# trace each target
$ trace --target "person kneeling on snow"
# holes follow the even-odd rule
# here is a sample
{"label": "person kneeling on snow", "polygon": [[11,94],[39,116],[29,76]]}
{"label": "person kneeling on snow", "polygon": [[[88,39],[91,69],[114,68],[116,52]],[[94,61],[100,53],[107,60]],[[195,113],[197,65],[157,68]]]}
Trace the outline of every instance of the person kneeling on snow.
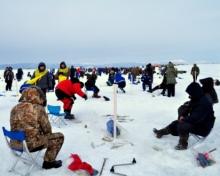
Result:
{"label": "person kneeling on snow", "polygon": [[98,95],[99,91],[100,91],[98,87],[96,85],[97,76],[93,70],[93,72],[90,76],[90,74],[87,75],[87,80],[85,84],[86,90],[88,91],[92,91],[94,92],[93,97],[94,98],[100,98],[102,97]]}
{"label": "person kneeling on snow", "polygon": [[126,83],[125,79],[120,72],[121,71],[118,71],[115,76],[114,83],[117,84],[119,89],[124,93],[125,93],[124,87],[125,88],[126,87]]}
{"label": "person kneeling on snow", "polygon": [[[21,98],[19,100],[19,104],[14,107],[11,112],[10,121],[11,131],[25,131],[27,146],[30,152],[40,151],[38,150],[46,149],[46,152],[44,156],[43,168],[46,169],[57,168],[62,166],[62,160],[55,160],[63,144],[64,140],[64,135],[61,133],[52,133],[51,125],[48,119],[48,116],[45,110],[44,106],[46,106],[46,97],[40,88],[34,86],[28,88],[22,92]],[[11,147],[16,149],[20,149],[24,146],[18,141],[13,141],[13,139],[10,143]]]}
{"label": "person kneeling on snow", "polygon": [[194,82],[187,87],[186,91],[189,95],[190,101],[181,106],[178,111],[179,115],[178,120],[172,122],[171,124],[164,128],[160,130],[154,129],[154,133],[155,133],[157,138],[161,138],[164,134],[165,135],[171,134],[175,136],[179,136],[179,142],[177,146],[174,148],[177,150],[183,150],[187,149],[188,145],[189,132],[190,133],[198,135],[205,137],[209,134],[214,125],[215,120],[213,108],[212,104],[210,102],[204,94],[202,89],[198,83]]}
{"label": "person kneeling on snow", "polygon": [[64,118],[67,119],[73,119],[75,118],[73,114],[71,114],[72,107],[75,99],[76,99],[75,94],[77,94],[86,100],[87,100],[87,95],[81,90],[84,86],[85,85],[76,78],[75,78],[71,80],[65,80],[60,82],[56,87],[55,93],[58,99],[59,100],[63,102],[63,107],[65,114],[66,114]]}

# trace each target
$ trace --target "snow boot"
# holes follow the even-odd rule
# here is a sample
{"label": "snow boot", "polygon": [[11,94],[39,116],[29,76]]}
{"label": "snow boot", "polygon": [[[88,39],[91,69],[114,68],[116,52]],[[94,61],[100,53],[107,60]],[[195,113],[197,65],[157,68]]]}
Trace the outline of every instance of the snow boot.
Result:
{"label": "snow boot", "polygon": [[180,136],[179,138],[179,142],[177,146],[174,148],[177,150],[186,150],[188,146],[188,141],[189,135],[185,135],[187,136]]}
{"label": "snow boot", "polygon": [[47,169],[58,168],[62,166],[62,161],[60,160],[56,160],[58,161],[54,161],[50,162],[44,161],[42,167],[43,169]]}
{"label": "snow boot", "polygon": [[100,98],[102,97],[97,94],[99,93],[94,93],[92,97],[95,98]]}
{"label": "snow boot", "polygon": [[76,118],[75,117],[74,115],[69,113],[70,112],[66,112],[65,117],[64,115],[64,119],[72,120]]}
{"label": "snow boot", "polygon": [[168,127],[164,128],[160,130],[156,130],[158,129],[154,128],[153,131],[155,134],[157,138],[162,138],[163,135],[167,135],[170,134],[170,131]]}

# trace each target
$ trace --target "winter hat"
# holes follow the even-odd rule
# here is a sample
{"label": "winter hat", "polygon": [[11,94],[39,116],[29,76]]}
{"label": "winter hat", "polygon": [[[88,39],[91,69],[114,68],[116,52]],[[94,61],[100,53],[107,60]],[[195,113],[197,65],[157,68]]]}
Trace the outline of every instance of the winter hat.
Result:
{"label": "winter hat", "polygon": [[192,83],[186,88],[186,92],[191,96],[192,100],[199,100],[203,95],[203,91],[201,87],[198,83],[194,82]]}
{"label": "winter hat", "polygon": [[19,102],[28,102],[33,104],[37,104],[41,105],[46,106],[47,102],[46,97],[42,90],[39,87],[35,86],[30,86],[32,87],[28,87],[24,90],[23,91],[21,96],[19,100]]}
{"label": "winter hat", "polygon": [[44,67],[46,70],[46,64],[44,62],[40,62],[38,66],[38,70],[40,70],[40,67]]}

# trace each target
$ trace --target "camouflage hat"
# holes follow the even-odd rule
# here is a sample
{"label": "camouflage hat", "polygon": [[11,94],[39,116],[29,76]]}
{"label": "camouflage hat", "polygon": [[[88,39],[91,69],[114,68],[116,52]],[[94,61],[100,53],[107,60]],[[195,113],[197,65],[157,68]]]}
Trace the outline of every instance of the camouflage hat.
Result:
{"label": "camouflage hat", "polygon": [[21,96],[19,100],[19,102],[28,102],[33,104],[37,104],[45,106],[46,104],[46,97],[42,90],[38,87],[36,86],[32,86],[28,88],[23,91]]}

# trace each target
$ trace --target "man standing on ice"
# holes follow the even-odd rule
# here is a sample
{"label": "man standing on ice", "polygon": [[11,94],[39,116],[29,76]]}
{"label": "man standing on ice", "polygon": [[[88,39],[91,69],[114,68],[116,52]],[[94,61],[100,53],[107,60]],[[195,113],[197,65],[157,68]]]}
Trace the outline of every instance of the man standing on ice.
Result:
{"label": "man standing on ice", "polygon": [[196,82],[197,80],[197,78],[200,73],[200,71],[199,67],[195,64],[194,64],[191,70],[191,74],[193,77],[193,82]]}
{"label": "man standing on ice", "polygon": [[[164,128],[159,130],[155,129],[153,130],[157,138],[161,138],[164,134],[165,135],[171,134],[175,136],[179,136],[179,142],[177,146],[174,148],[177,150],[183,150],[187,149],[188,145],[189,132],[190,133],[198,135],[205,137],[209,134],[214,125],[215,120],[213,108],[212,104],[207,98],[204,94],[202,89],[198,83],[193,82],[187,87],[186,91],[189,95],[190,100],[191,101],[187,102],[187,108],[186,105],[182,106],[182,108],[179,108],[179,115],[178,120],[172,122],[171,124]],[[183,107],[186,107],[185,110]]]}
{"label": "man standing on ice", "polygon": [[71,80],[64,80],[58,83],[58,84],[56,87],[55,93],[58,99],[59,100],[63,102],[63,107],[65,114],[66,112],[65,119],[75,119],[74,115],[72,114],[71,113],[72,108],[75,98],[76,100],[75,94],[77,94],[86,100],[87,100],[87,95],[81,90],[83,87],[85,85],[76,78],[75,78]]}

